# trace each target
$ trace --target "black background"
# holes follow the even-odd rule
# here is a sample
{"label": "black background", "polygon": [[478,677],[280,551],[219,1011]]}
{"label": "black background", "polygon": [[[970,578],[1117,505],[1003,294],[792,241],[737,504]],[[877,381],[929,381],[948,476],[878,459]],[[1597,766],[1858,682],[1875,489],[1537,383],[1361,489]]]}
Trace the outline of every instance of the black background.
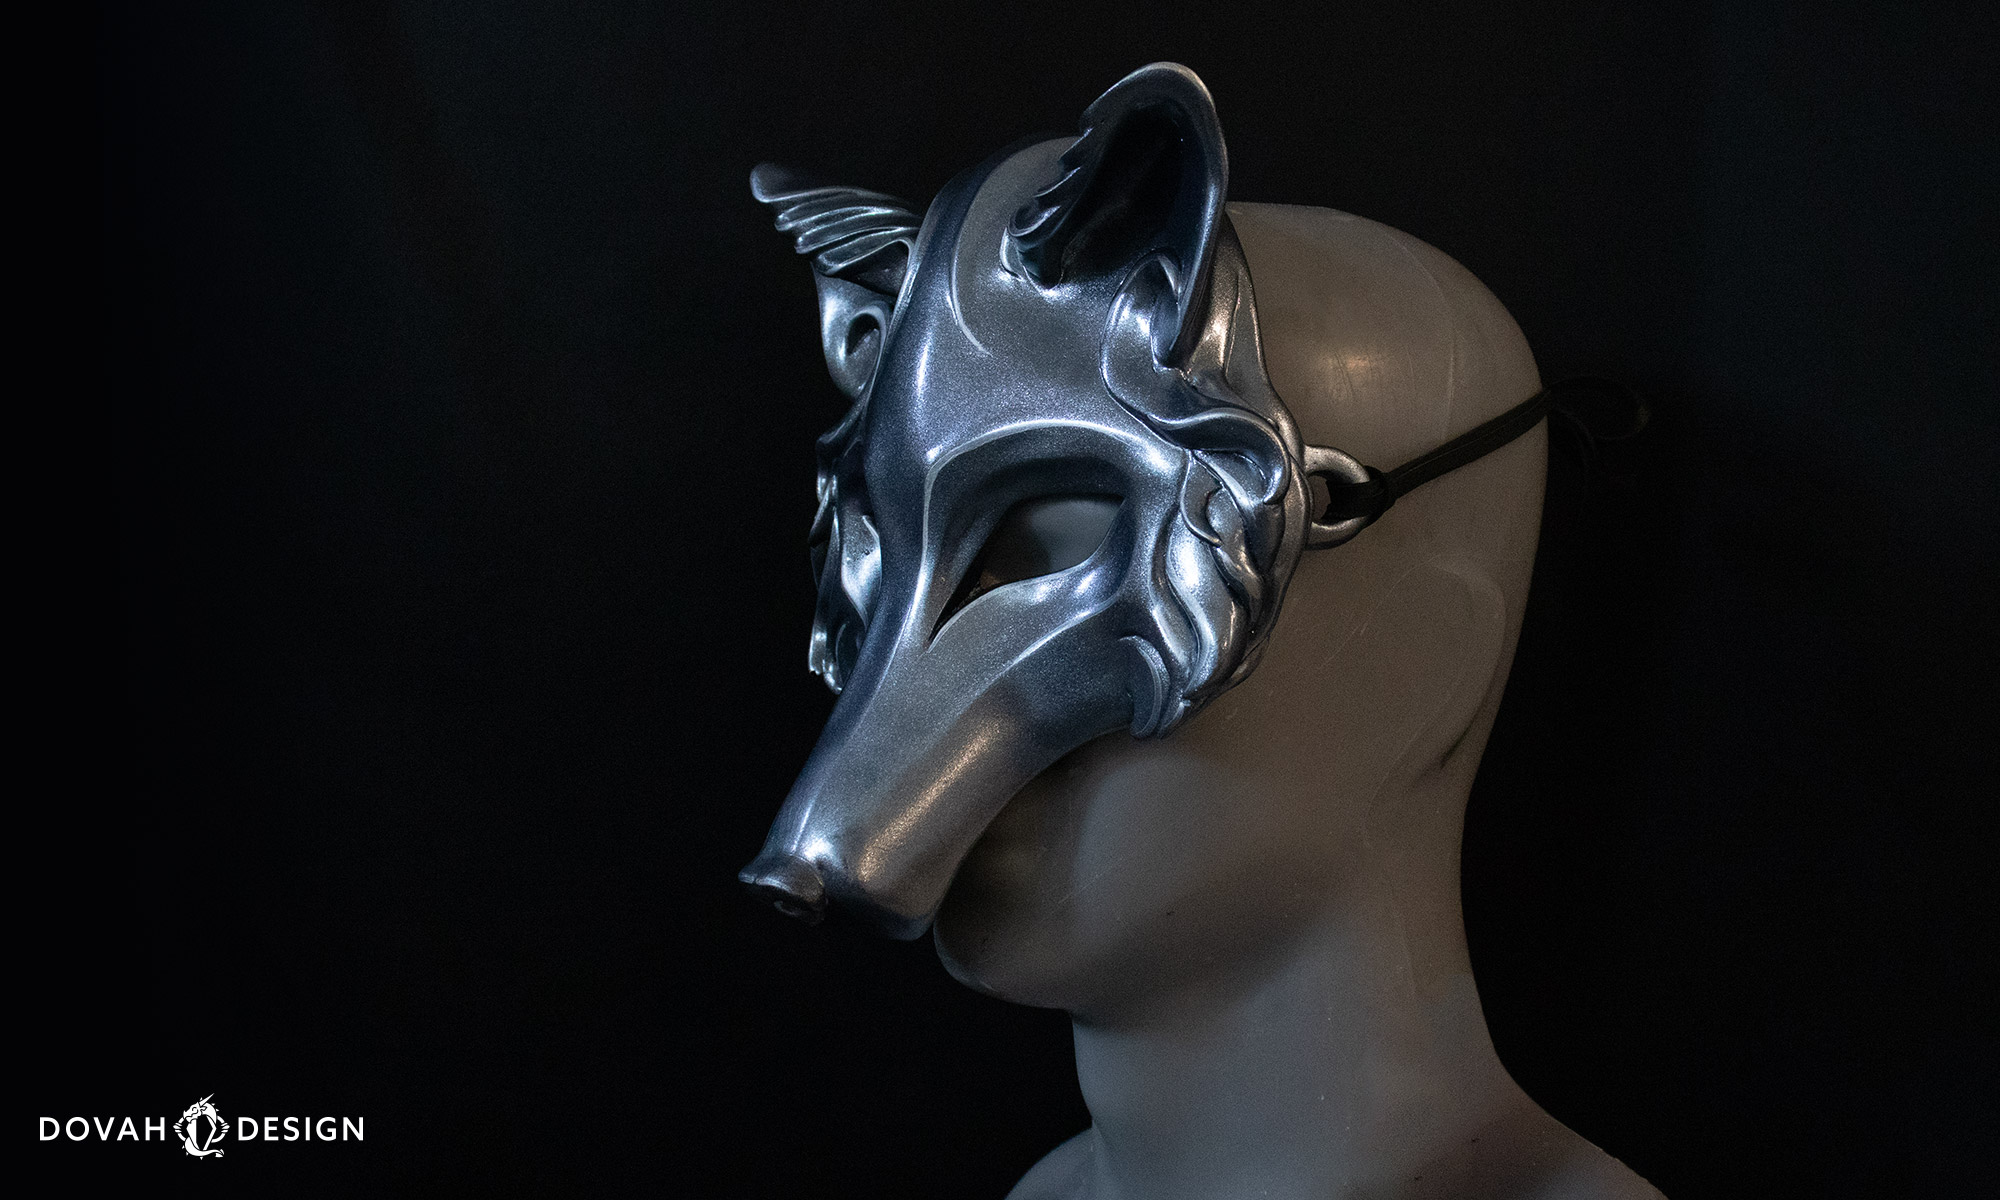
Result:
{"label": "black background", "polygon": [[1331,205],[1402,227],[1462,260],[1511,307],[1548,376],[1613,373],[1654,397],[1654,428],[1595,477],[1558,459],[1519,662],[1471,805],[1464,866],[1471,947],[1500,1054],[1535,1098],[1673,1195],[1972,1196],[1993,1187],[1992,1023],[1975,982],[1991,968],[1996,502],[1994,135],[1974,6],[1334,4],[1308,9],[1070,3],[916,7],[573,4],[114,6],[101,21],[104,247],[94,428],[121,553],[109,661],[60,705],[93,735],[44,808],[58,820],[32,843],[34,1010],[25,1089],[38,1115],[171,1114],[210,1091],[225,1115],[366,1115],[364,1145],[234,1145],[220,1162],[157,1146],[34,1145],[69,1171],[121,1163],[150,1180],[393,1192],[998,1197],[1040,1154],[1084,1125],[1062,1017],[974,997],[914,946],[795,926],[739,897],[734,885],[831,703],[804,668],[812,439],[841,409],[819,361],[810,275],[746,193],[749,166],[767,157],[916,198],[1023,133],[1068,131],[1095,94],[1144,61],[1185,60],[1212,88],[1230,141],[1233,197]]}

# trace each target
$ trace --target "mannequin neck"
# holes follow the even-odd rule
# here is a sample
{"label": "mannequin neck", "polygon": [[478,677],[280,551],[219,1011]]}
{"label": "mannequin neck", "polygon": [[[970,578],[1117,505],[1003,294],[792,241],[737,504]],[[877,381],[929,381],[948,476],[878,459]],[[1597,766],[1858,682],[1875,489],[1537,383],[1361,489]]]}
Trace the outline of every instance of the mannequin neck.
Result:
{"label": "mannequin neck", "polygon": [[1365,871],[1286,948],[1234,977],[1203,980],[1180,993],[1151,999],[1143,1009],[1076,1021],[1078,1071],[1096,1128],[1096,1171],[1110,1196],[1340,1196],[1360,1184],[1371,1195],[1389,1195],[1446,1151],[1526,1102],[1493,1052],[1472,980],[1453,881],[1448,912],[1426,911],[1410,902],[1430,889],[1402,887],[1378,864]]}
{"label": "mannequin neck", "polygon": [[1282,1200],[1362,1195],[1375,1198],[1538,1194],[1555,1176],[1598,1175],[1617,1165],[1541,1111],[1511,1080],[1493,1049],[1474,987],[1458,905],[1456,853],[1413,856],[1390,849],[1367,851],[1348,866],[1346,886],[1292,941],[1261,960],[1116,1010],[1077,1015],[1074,1028],[1078,1075],[1095,1124],[1023,1180],[1016,1197],[1149,1198],[1267,1196]]}

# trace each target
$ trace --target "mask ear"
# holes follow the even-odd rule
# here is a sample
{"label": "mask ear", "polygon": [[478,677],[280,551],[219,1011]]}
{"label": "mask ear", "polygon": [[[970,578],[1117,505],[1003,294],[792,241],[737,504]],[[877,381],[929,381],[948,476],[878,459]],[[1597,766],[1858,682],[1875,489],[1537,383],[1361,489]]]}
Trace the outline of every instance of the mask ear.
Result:
{"label": "mask ear", "polygon": [[797,253],[811,255],[820,299],[823,350],[834,382],[850,397],[859,398],[872,378],[889,318],[902,284],[920,221],[904,201],[881,193],[820,183],[788,169],[768,163],[757,166],[750,177],[753,196],[773,211],[777,230],[795,235]]}
{"label": "mask ear", "polygon": [[1010,263],[1045,289],[1070,278],[1127,272],[1151,254],[1163,257],[1172,287],[1152,321],[1155,354],[1165,366],[1183,366],[1198,336],[1198,322],[1188,314],[1203,312],[1210,281],[1212,252],[1227,187],[1226,151],[1211,97],[1197,76],[1179,64],[1161,63],[1141,68],[1111,88],[1084,111],[1080,136],[1059,159],[1058,176],[1015,215],[1007,234]]}

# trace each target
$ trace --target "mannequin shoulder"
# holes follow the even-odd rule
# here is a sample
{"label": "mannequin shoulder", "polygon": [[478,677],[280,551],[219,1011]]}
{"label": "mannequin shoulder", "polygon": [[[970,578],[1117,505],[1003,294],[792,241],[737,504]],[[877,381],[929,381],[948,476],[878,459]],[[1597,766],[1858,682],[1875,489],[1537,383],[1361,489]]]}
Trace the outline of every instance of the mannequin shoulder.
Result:
{"label": "mannequin shoulder", "polygon": [[[1433,1158],[1398,1190],[1410,1200],[1664,1200],[1663,1194],[1626,1165],[1523,1097],[1450,1151]],[[1390,1191],[1380,1179],[1371,1192]]]}
{"label": "mannequin shoulder", "polygon": [[[1501,1154],[1502,1162],[1511,1157],[1511,1171],[1504,1167],[1495,1174],[1503,1178],[1511,1174],[1513,1186],[1497,1189],[1511,1200],[1665,1200],[1664,1195],[1624,1163],[1544,1113],[1537,1112],[1533,1130],[1519,1130],[1519,1140]],[[1495,1142],[1505,1143],[1505,1134]]]}
{"label": "mannequin shoulder", "polygon": [[1007,1200],[1078,1200],[1085,1196],[1091,1155],[1092,1130],[1086,1130],[1063,1143],[1035,1164],[1008,1194]]}
{"label": "mannequin shoulder", "polygon": [[1589,1154],[1578,1154],[1531,1193],[1532,1200],[1666,1200],[1662,1193],[1619,1160],[1591,1145]]}

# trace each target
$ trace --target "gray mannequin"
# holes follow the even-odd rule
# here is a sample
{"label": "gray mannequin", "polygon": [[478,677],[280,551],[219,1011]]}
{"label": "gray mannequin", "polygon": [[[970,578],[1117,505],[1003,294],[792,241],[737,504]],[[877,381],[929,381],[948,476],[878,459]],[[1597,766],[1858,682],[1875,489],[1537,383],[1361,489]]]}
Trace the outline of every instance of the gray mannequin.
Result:
{"label": "gray mannequin", "polygon": [[1529,1100],[1497,1060],[1484,1023],[1460,918],[1458,857],[1465,801],[1503,691],[1529,588],[1543,486],[1546,397],[1525,340],[1502,306],[1462,266],[1406,234],[1329,209],[1225,203],[1226,156],[1209,94],[1185,68],[1159,63],[1123,80],[1086,111],[1080,137],[1017,147],[954,179],[922,221],[895,199],[760,167],[752,187],[815,262],[829,370],[856,405],[820,446],[822,509],[813,536],[821,590],[810,661],[842,698],[745,882],[796,916],[842,911],[903,938],[929,931],[953,976],[998,998],[1071,1012],[1080,1082],[1094,1125],[1040,1162],[1012,1193],[1015,1200],[1210,1197],[1642,1197],[1659,1193]]}

